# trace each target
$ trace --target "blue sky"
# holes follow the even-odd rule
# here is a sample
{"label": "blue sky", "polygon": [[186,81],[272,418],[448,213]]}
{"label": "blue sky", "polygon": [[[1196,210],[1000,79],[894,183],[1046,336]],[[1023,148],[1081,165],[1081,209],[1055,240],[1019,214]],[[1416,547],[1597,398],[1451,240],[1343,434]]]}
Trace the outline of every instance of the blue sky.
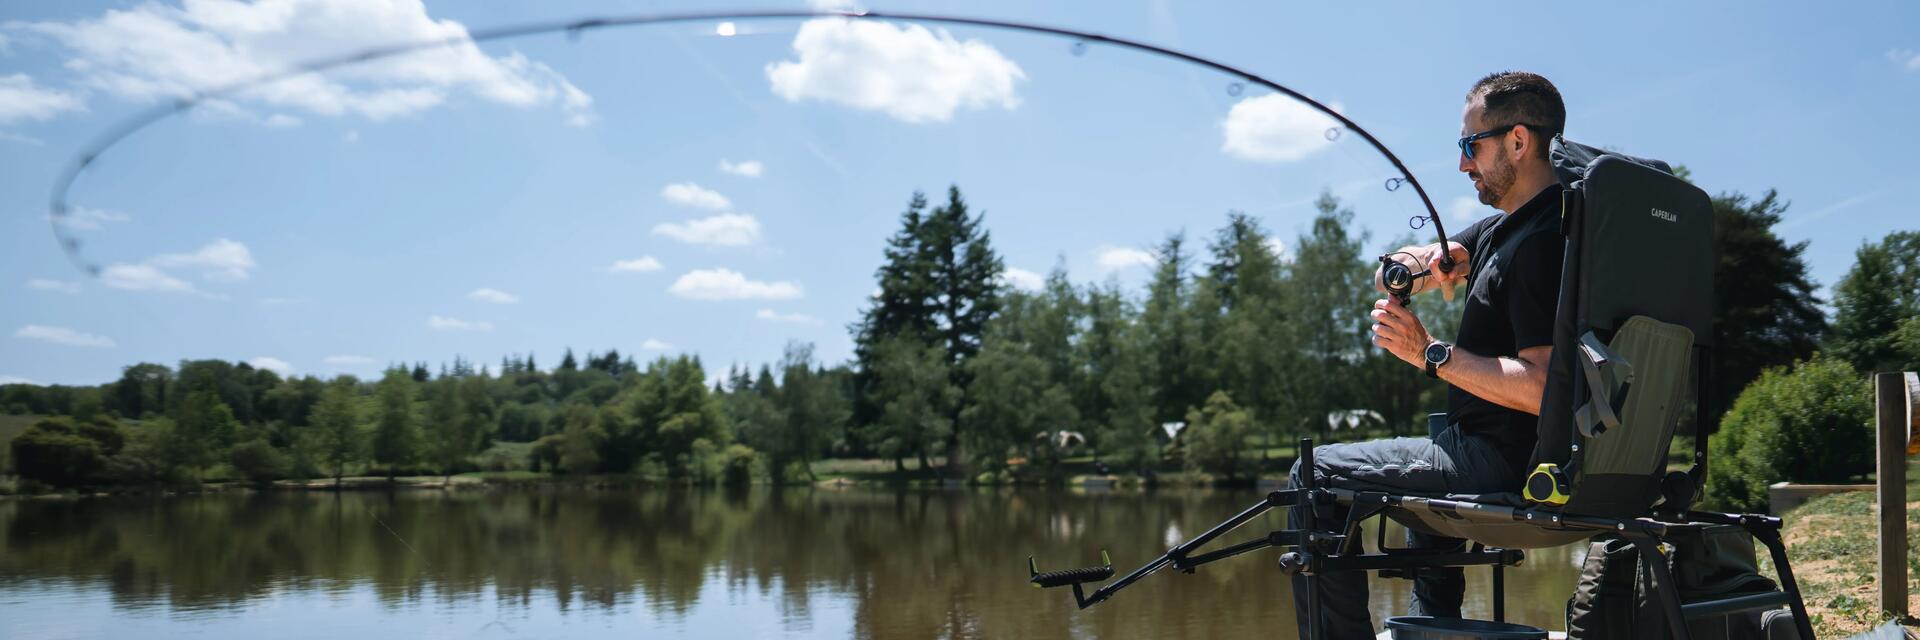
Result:
{"label": "blue sky", "polygon": [[[1205,237],[1232,208],[1256,215],[1287,244],[1303,229],[1322,188],[1347,199],[1377,246],[1408,232],[1403,221],[1419,210],[1410,192],[1381,190],[1390,168],[1351,134],[1329,140],[1315,115],[1216,73],[1127,51],[994,30],[832,20],[655,26],[489,42],[380,62],[258,89],[162,122],[126,140],[74,186],[71,230],[106,273],[90,279],[64,257],[48,228],[46,197],[57,173],[84,144],[127,115],[191,88],[359,48],[531,21],[711,8],[710,2],[420,4],[417,0],[114,2],[8,3],[0,13],[0,380],[96,385],[134,362],[216,356],[301,374],[376,373],[382,363],[533,352],[551,367],[565,349],[700,354],[712,369],[775,360],[788,340],[812,341],[828,362],[849,357],[847,330],[875,285],[870,277],[909,193],[958,184],[985,220],[1018,285],[1062,263],[1077,281],[1142,282],[1141,250],[1177,229]],[[1920,136],[1920,9],[1902,2],[1818,6],[1477,4],[1469,10],[1429,3],[1280,7],[1267,3],[873,2],[866,9],[1013,19],[1122,36],[1184,50],[1257,72],[1332,104],[1376,134],[1413,168],[1451,224],[1486,214],[1454,168],[1462,93],[1479,75],[1507,67],[1541,72],[1558,83],[1569,104],[1569,138],[1685,164],[1708,192],[1778,190],[1792,205],[1779,232],[1807,242],[1814,279],[1828,287],[1845,272],[1860,242],[1920,225],[1906,194],[1920,186],[1910,147]],[[804,3],[739,2],[739,9],[806,8]]]}

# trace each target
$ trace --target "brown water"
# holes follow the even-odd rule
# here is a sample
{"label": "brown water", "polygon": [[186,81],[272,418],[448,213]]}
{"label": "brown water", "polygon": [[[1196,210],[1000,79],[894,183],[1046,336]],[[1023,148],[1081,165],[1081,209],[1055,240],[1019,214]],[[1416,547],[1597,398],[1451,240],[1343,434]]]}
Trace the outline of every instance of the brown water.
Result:
{"label": "brown water", "polygon": [[[1122,573],[1259,499],[1253,490],[1090,494],[1039,490],[884,491],[880,490],[596,491],[546,489],[445,494],[439,492],[227,495],[0,501],[0,638],[202,637],[229,638],[467,637],[472,638],[622,637],[1099,638],[1288,638],[1295,634],[1289,589],[1268,550],[1206,566],[1193,576],[1163,571],[1089,611],[1076,611],[1066,590],[1037,591],[1026,584],[1025,556],[1034,553],[1046,569],[1094,563],[1105,545]],[[1579,551],[1563,548],[1533,552],[1525,565],[1507,572],[1509,620],[1558,629]],[[1375,619],[1405,610],[1408,582],[1373,578]],[[1489,617],[1488,569],[1469,569],[1468,616]],[[1224,539],[1235,543],[1284,524],[1275,513]]]}

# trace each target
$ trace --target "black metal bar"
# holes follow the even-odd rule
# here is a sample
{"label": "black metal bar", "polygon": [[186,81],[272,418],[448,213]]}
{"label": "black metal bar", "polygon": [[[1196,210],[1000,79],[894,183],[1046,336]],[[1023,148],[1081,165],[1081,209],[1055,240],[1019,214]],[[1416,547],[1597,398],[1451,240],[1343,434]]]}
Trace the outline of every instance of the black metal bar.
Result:
{"label": "black metal bar", "polygon": [[1792,595],[1782,591],[1768,592],[1685,604],[1681,606],[1683,616],[1690,619],[1760,609],[1770,609],[1789,604]]}
{"label": "black metal bar", "polygon": [[1498,551],[1419,554],[1377,554],[1339,555],[1323,558],[1321,562],[1324,571],[1375,571],[1384,569],[1456,567],[1491,565],[1518,565],[1525,556],[1520,550],[1503,550]]}
{"label": "black metal bar", "polygon": [[1624,536],[1638,550],[1639,562],[1648,569],[1644,576],[1653,584],[1646,585],[1660,602],[1669,624],[1669,631],[1674,640],[1691,640],[1679,598],[1679,592],[1665,561],[1665,556],[1659,549],[1660,540],[1643,532]]}
{"label": "black metal bar", "polygon": [[1188,558],[1175,558],[1174,563],[1176,568],[1185,570],[1204,564],[1264,548],[1285,545],[1286,538],[1298,532],[1291,530],[1280,530],[1271,532],[1266,536]]}
{"label": "black metal bar", "polygon": [[1495,622],[1505,622],[1504,589],[1504,564],[1497,563],[1491,566],[1492,574],[1493,600],[1493,616]]}
{"label": "black metal bar", "polygon": [[1159,570],[1171,564],[1172,560],[1168,556],[1164,555],[1144,565],[1118,580],[1107,584],[1098,589],[1084,601],[1080,602],[1080,608],[1083,609],[1103,601],[1114,593],[1136,581]]}
{"label": "black metal bar", "polygon": [[1297,452],[1297,459],[1302,471],[1301,475],[1303,487],[1295,488],[1304,491],[1304,508],[1300,510],[1305,522],[1294,526],[1299,532],[1297,537],[1298,547],[1306,560],[1306,570],[1304,579],[1308,609],[1306,635],[1307,640],[1321,640],[1322,621],[1317,580],[1321,569],[1319,555],[1313,547],[1311,533],[1316,527],[1316,506],[1314,496],[1318,488],[1313,453],[1312,438],[1301,438]]}
{"label": "black metal bar", "polygon": [[1261,502],[1254,505],[1194,538],[1171,549],[1168,554],[1178,562],[1197,548],[1263,514],[1276,506],[1281,506],[1298,499],[1297,492],[1290,490],[1280,490],[1269,493]]}
{"label": "black metal bar", "polygon": [[1814,638],[1810,618],[1805,608],[1803,598],[1791,571],[1789,560],[1778,530],[1778,519],[1776,518],[1772,527],[1747,527],[1748,531],[1768,548],[1776,569],[1782,591],[1792,596],[1787,603],[1793,615],[1796,627],[1802,638]]}
{"label": "black metal bar", "polygon": [[1696,413],[1694,460],[1687,473],[1694,484],[1694,495],[1698,497],[1704,488],[1708,473],[1708,438],[1716,430],[1712,422],[1713,416],[1719,415],[1713,395],[1712,347],[1698,347],[1694,358],[1697,368],[1695,401]]}

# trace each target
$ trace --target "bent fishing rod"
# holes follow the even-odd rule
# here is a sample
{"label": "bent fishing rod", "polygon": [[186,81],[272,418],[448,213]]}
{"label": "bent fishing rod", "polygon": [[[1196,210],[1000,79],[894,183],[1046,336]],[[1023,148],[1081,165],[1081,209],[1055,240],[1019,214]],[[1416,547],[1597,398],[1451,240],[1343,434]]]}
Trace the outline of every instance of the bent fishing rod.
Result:
{"label": "bent fishing rod", "polygon": [[[56,240],[71,261],[93,278],[101,273],[99,265],[83,256],[81,240],[66,227],[71,212],[70,193],[74,182],[103,155],[125,139],[159,121],[208,101],[233,96],[249,89],[298,76],[429,49],[561,32],[575,42],[587,31],[624,27],[710,21],[837,19],[916,22],[977,27],[1064,37],[1074,40],[1074,53],[1084,51],[1087,43],[1104,44],[1199,65],[1288,96],[1339,123],[1339,127],[1354,132],[1393,166],[1400,176],[1387,179],[1385,189],[1395,191],[1402,183],[1413,187],[1427,213],[1412,220],[1415,229],[1424,221],[1433,223],[1441,249],[1440,271],[1450,273],[1454,265],[1440,216],[1425,189],[1403,162],[1372,134],[1345,115],[1300,92],[1249,71],[1197,55],[1124,38],[1023,22],[941,15],[868,11],[723,11],[605,16],[554,22],[537,22],[478,30],[462,36],[377,47],[335,57],[323,58],[228,84],[192,92],[119,121],[83,149],[67,165],[53,185],[50,201],[49,221]],[[1384,282],[1397,297],[1411,291],[1413,281],[1430,273],[1416,273],[1383,255]]]}

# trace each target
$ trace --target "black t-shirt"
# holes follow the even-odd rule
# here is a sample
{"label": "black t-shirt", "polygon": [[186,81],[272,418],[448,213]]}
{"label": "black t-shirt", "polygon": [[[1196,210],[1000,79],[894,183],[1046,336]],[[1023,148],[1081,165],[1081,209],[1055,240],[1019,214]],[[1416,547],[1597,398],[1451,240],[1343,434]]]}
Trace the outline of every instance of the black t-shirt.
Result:
{"label": "black t-shirt", "polygon": [[[1467,282],[1467,296],[1454,348],[1485,357],[1517,356],[1521,349],[1552,344],[1565,237],[1560,232],[1562,187],[1554,183],[1512,213],[1489,216],[1451,237],[1469,250],[1471,269]],[[1465,434],[1479,435],[1493,440],[1519,474],[1530,456],[1536,439],[1537,416],[1502,406],[1450,385],[1447,412],[1450,420]]]}

